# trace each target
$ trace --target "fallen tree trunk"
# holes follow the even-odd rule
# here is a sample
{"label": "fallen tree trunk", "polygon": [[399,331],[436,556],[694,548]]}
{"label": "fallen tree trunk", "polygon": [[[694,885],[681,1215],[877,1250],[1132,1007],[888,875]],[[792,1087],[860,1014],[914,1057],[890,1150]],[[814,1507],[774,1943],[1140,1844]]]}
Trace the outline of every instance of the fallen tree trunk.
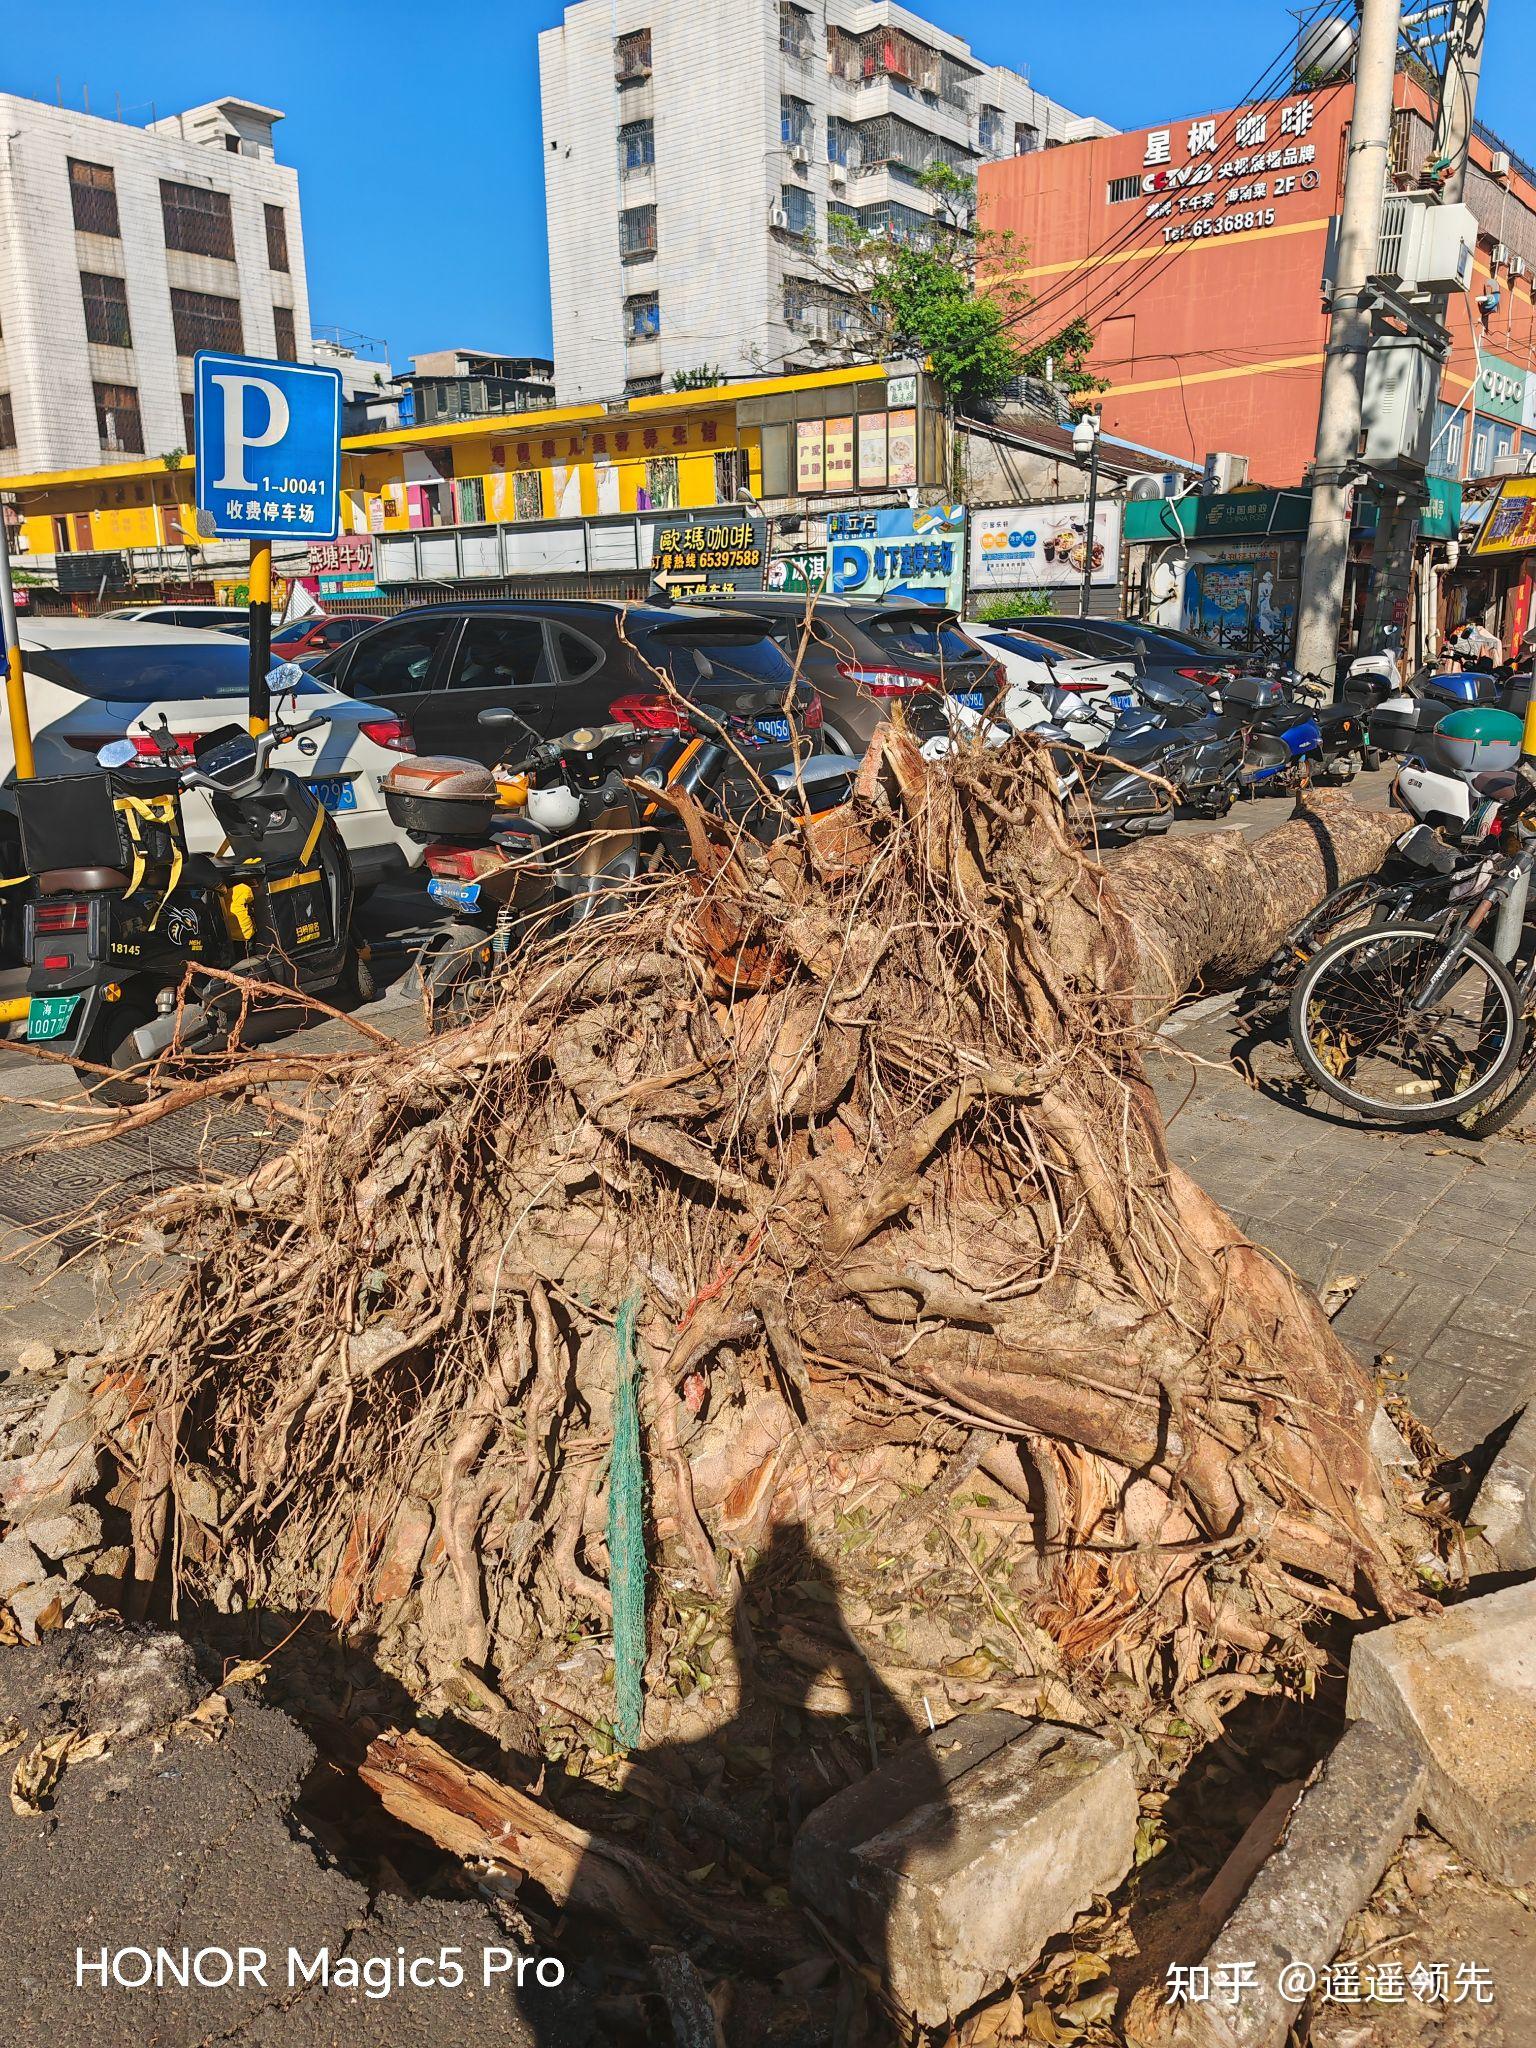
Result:
{"label": "fallen tree trunk", "polygon": [[1288,1658],[1315,1611],[1399,1613],[1417,1597],[1390,1538],[1368,1439],[1374,1392],[1311,1296],[1170,1163],[1139,1048],[1182,983],[1263,955],[1310,892],[1374,863],[1387,823],[1332,804],[1247,850],[1232,835],[1095,862],[1068,835],[1043,756],[1029,746],[931,768],[890,731],[867,759],[853,804],[764,850],[683,804],[697,872],[646,888],[628,911],[519,959],[495,1008],[459,1033],[357,1064],[327,1114],[242,1184],[175,1197],[186,1277],[146,1305],[125,1341],[143,1370],[107,1378],[102,1421],[133,1502],[136,1580],[147,1590],[172,1545],[177,1581],[227,1602],[313,1606],[403,1637],[427,1674],[471,1663],[523,1681],[557,1655],[562,1630],[606,1617],[606,1489],[619,1305],[636,1310],[655,1525],[706,1595],[718,1589],[718,1547],[755,1545],[776,1519],[814,1509],[880,1439],[914,1445],[946,1419],[1014,1441],[1020,1499],[1041,1509],[1031,1543],[1044,1565],[1030,1620],[1075,1667],[1133,1675],[1150,1696],[1253,1681],[1255,1657]]}
{"label": "fallen tree trunk", "polygon": [[1145,841],[1105,859],[1107,880],[1130,923],[1137,959],[1133,974],[1138,1021],[1151,1025],[1190,994],[1236,987],[1268,960],[1288,930],[1335,888],[1375,869],[1405,828],[1402,814],[1364,809],[1339,791],[1309,791],[1298,802],[1294,818],[1254,841],[1233,830],[1174,840]]}

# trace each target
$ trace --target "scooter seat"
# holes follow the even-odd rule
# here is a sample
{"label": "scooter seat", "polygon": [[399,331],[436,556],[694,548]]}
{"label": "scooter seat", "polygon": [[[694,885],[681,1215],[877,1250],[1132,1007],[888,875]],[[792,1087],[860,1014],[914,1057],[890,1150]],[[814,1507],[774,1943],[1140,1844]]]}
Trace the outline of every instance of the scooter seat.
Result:
{"label": "scooter seat", "polygon": [[38,893],[43,896],[105,892],[128,887],[130,876],[123,870],[96,866],[81,866],[41,871],[36,878]]}

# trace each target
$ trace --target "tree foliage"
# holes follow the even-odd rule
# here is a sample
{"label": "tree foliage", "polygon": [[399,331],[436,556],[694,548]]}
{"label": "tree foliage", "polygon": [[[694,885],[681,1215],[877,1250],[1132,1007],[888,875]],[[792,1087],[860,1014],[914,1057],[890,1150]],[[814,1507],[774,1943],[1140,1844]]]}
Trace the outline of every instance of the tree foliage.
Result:
{"label": "tree foliage", "polygon": [[854,291],[868,321],[868,349],[883,356],[908,354],[927,361],[948,402],[959,412],[986,415],[1022,377],[1043,377],[1049,362],[1054,383],[1072,393],[1101,388],[1086,366],[1094,339],[1086,321],[1077,319],[1048,339],[1024,341],[1033,301],[1018,274],[1018,250],[1013,236],[977,227],[975,180],[937,161],[919,181],[937,204],[931,223],[921,235],[864,230],[848,216],[832,218],[836,233],[822,273],[840,296]]}

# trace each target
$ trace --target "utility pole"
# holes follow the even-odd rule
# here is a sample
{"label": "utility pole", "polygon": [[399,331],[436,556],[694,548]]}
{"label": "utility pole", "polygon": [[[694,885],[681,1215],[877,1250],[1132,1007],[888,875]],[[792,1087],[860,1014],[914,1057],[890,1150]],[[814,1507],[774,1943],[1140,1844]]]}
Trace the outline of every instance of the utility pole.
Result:
{"label": "utility pole", "polygon": [[1329,336],[1322,381],[1307,542],[1302,568],[1296,660],[1297,669],[1330,678],[1335,670],[1347,567],[1352,493],[1346,474],[1359,452],[1365,359],[1373,335],[1367,281],[1376,265],[1389,160],[1394,83],[1402,0],[1363,0],[1355,69],[1355,91],[1339,230]]}
{"label": "utility pole", "polygon": [[[1441,86],[1430,162],[1446,167],[1441,189],[1442,203],[1452,204],[1463,200],[1480,77],[1487,15],[1487,0],[1455,0],[1446,36]],[[1419,513],[1416,495],[1395,490],[1384,491],[1375,547],[1376,568],[1370,616],[1372,637],[1380,639],[1412,587],[1414,538]],[[1437,326],[1446,327],[1450,301],[1444,294],[1436,296],[1431,316]]]}

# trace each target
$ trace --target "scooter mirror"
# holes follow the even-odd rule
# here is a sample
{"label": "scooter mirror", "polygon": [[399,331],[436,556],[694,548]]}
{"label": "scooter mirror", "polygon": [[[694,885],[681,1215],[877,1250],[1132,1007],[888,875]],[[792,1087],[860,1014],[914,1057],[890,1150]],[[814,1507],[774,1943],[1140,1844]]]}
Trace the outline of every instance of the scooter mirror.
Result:
{"label": "scooter mirror", "polygon": [[132,740],[125,737],[107,741],[96,751],[97,764],[104,769],[114,770],[129,766],[139,758],[137,748]]}
{"label": "scooter mirror", "polygon": [[502,728],[519,727],[528,730],[525,720],[512,707],[501,705],[493,705],[482,709],[478,714],[477,722],[482,726],[489,728]]}
{"label": "scooter mirror", "polygon": [[266,679],[269,695],[276,697],[296,691],[305,679],[305,672],[299,664],[292,662],[280,662],[268,672]]}

